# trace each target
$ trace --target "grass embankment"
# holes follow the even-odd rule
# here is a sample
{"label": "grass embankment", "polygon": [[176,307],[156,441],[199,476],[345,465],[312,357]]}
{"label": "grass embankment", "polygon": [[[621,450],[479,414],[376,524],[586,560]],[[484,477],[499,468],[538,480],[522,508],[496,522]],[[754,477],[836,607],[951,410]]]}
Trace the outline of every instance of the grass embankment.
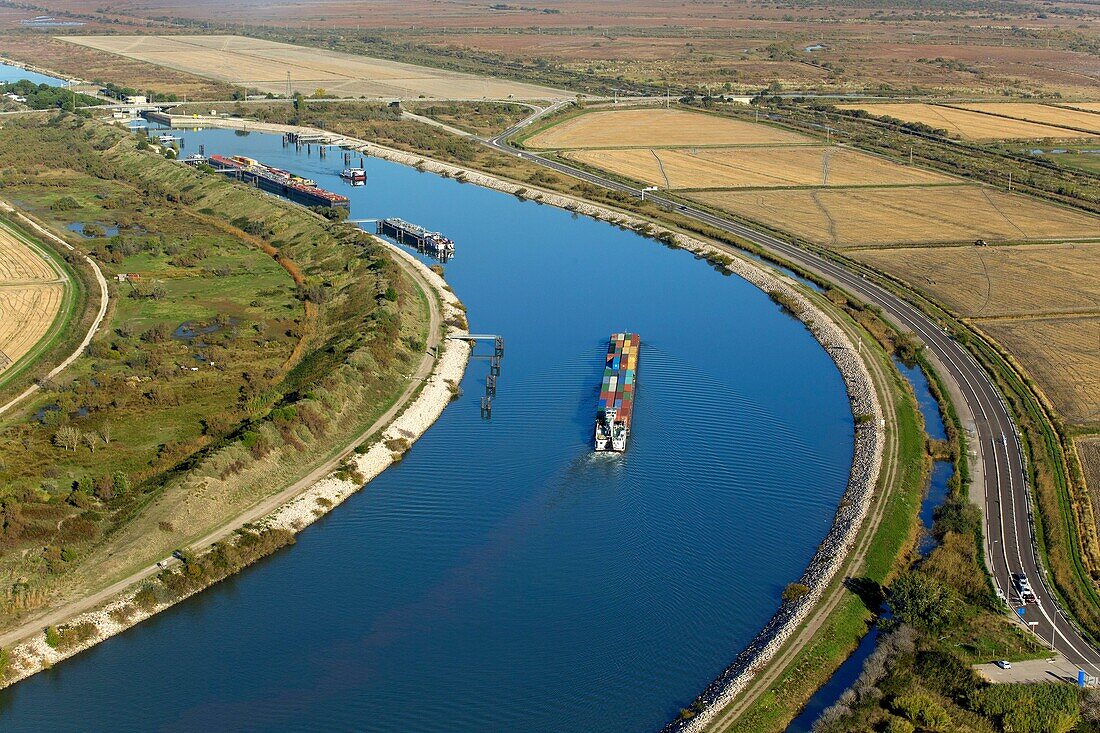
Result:
{"label": "grass embankment", "polygon": [[36,252],[53,263],[66,280],[63,298],[57,314],[43,338],[12,365],[0,373],[0,404],[6,404],[9,397],[15,397],[26,388],[33,379],[46,375],[54,365],[73,351],[85,334],[98,302],[98,294],[92,303],[89,294],[99,290],[94,285],[94,276],[86,263],[72,252],[60,250],[54,242],[37,238],[24,229],[13,217],[0,216],[0,225]]}
{"label": "grass embankment", "polygon": [[514,103],[496,102],[408,102],[403,105],[409,112],[420,115],[482,137],[488,137],[502,132],[531,114],[533,110],[526,106]]}
{"label": "grass embankment", "polygon": [[[130,274],[128,282],[112,283],[113,305],[107,321],[82,358],[18,412],[0,422],[0,572],[5,628],[60,599],[77,597],[149,565],[306,474],[370,425],[400,394],[425,342],[427,314],[420,290],[370,237],[259,192],[166,160],[132,135],[67,114],[48,120],[10,122],[0,130],[0,184],[5,195],[97,259],[107,275]],[[85,239],[64,229],[72,221],[119,227],[118,235]]]}

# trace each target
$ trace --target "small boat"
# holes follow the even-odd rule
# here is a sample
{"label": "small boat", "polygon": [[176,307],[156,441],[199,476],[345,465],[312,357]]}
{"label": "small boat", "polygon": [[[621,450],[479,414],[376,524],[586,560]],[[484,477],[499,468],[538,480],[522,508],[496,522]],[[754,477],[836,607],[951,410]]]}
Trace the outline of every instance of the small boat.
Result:
{"label": "small boat", "polygon": [[361,168],[346,168],[340,172],[340,177],[355,184],[356,183],[363,183],[366,181],[367,175],[365,170]]}
{"label": "small boat", "polygon": [[158,141],[163,144],[169,144],[173,142],[177,142],[182,140],[182,137],[176,136],[169,134],[165,133],[157,136]]}

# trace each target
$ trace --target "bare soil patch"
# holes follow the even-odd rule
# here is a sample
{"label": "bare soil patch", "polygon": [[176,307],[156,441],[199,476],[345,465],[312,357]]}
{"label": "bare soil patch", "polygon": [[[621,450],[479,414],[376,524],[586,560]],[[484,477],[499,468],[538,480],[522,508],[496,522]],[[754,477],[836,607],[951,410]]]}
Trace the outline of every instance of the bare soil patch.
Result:
{"label": "bare soil patch", "polygon": [[565,92],[540,86],[282,43],[238,36],[70,36],[66,41],[225,83],[257,89],[262,92],[285,93],[289,82],[292,91],[313,94],[318,90],[339,96],[398,97],[421,97],[463,99],[502,99],[506,98],[551,99],[569,96]]}
{"label": "bare soil patch", "polygon": [[66,286],[60,273],[51,262],[4,228],[0,228],[0,373],[12,365],[31,350],[47,333],[60,311]]}
{"label": "bare soil patch", "polygon": [[1083,130],[1100,135],[1100,115],[1050,105],[1022,103],[980,103],[976,104],[958,105],[970,110],[1006,116],[1027,121]]}
{"label": "bare soil patch", "polygon": [[1083,436],[1076,439],[1075,444],[1081,463],[1086,484],[1096,512],[1098,500],[1100,500],[1100,436]]}
{"label": "bare soil patch", "polygon": [[60,310],[64,294],[64,285],[60,283],[5,287],[0,283],[0,373],[13,364],[30,351],[48,332]]}
{"label": "bare soil patch", "polygon": [[980,327],[1013,353],[1031,374],[1061,415],[1071,422],[1078,424],[1100,424],[1100,317],[1096,316],[983,321]]}
{"label": "bare soil patch", "polygon": [[932,247],[864,250],[849,253],[852,257],[899,278],[964,317],[992,317],[1100,312],[1100,243],[1063,244],[992,247]]}
{"label": "bare soil patch", "polygon": [[0,49],[11,58],[27,63],[44,65],[64,75],[92,81],[113,82],[138,89],[166,93],[171,92],[189,99],[227,99],[232,91],[228,85],[215,82],[203,77],[132,59],[96,49],[44,36],[5,35],[0,42]]}

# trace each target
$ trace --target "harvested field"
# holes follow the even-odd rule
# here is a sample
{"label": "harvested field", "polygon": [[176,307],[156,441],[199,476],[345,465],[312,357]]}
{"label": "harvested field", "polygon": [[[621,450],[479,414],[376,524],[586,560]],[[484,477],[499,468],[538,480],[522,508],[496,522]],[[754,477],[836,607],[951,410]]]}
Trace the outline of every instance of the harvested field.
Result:
{"label": "harvested field", "polygon": [[1015,103],[980,103],[974,104],[957,105],[969,110],[1010,117],[1021,120],[1083,130],[1100,135],[1100,115],[1043,104]]}
{"label": "harvested field", "polygon": [[1031,374],[1061,415],[1071,422],[1079,424],[1100,424],[1100,316],[1045,318],[1010,320],[983,321],[979,326],[1014,354]]}
{"label": "harvested field", "polygon": [[0,285],[0,371],[4,370],[33,348],[49,330],[60,309],[64,294],[64,285],[60,283],[34,285],[8,286]]}
{"label": "harvested field", "polygon": [[0,372],[9,367],[30,350],[49,330],[61,308],[65,287],[63,276],[48,259],[4,228],[0,226]]}
{"label": "harvested field", "polygon": [[792,146],[788,147],[721,148],[660,150],[646,149],[590,150],[568,152],[567,157],[648,184],[672,189],[806,186],[822,186],[827,161],[828,171],[827,186],[947,183],[954,180],[940,174],[902,165],[871,155],[844,148],[819,146]]}
{"label": "harvested field", "polygon": [[338,96],[360,96],[390,98],[504,99],[510,97],[526,99],[552,99],[568,97],[568,92],[535,85],[275,42],[237,36],[65,36],[66,41],[226,83],[258,89],[262,92],[285,93],[289,73],[291,89],[309,95],[320,89]]}
{"label": "harvested field", "polygon": [[701,113],[669,109],[634,109],[632,110],[592,112],[579,115],[547,128],[527,140],[525,144],[533,148],[576,148],[645,147],[727,145],[766,145],[780,143],[811,143],[811,139],[798,134],[767,125],[748,122]]}
{"label": "harvested field", "polygon": [[872,249],[850,252],[849,256],[899,278],[964,317],[984,317],[1082,313],[1100,313],[1100,243],[1086,244],[1063,244],[987,247],[929,247],[894,249]]}
{"label": "harvested field", "polygon": [[820,244],[841,247],[952,242],[971,242],[977,239],[1014,241],[1087,238],[1095,238],[1100,230],[1100,219],[1025,197],[1012,195],[978,186],[936,186],[932,187],[702,192],[690,195],[696,200]]}
{"label": "harvested field", "polygon": [[58,280],[60,276],[51,263],[5,229],[0,226],[0,287],[16,284],[33,284],[37,282],[50,282]]}
{"label": "harvested field", "polygon": [[1081,463],[1083,473],[1090,496],[1093,502],[1095,512],[1100,504],[1100,436],[1083,436],[1076,439],[1075,444]]}
{"label": "harvested field", "polygon": [[1100,113],[1100,102],[1075,102],[1066,104],[1065,106],[1097,113]]}
{"label": "harvested field", "polygon": [[841,109],[860,109],[877,116],[887,116],[909,122],[915,122],[947,130],[949,134],[968,140],[1061,138],[1083,137],[1088,135],[1067,129],[1020,120],[1007,119],[971,111],[921,103],[870,103],[837,105]]}

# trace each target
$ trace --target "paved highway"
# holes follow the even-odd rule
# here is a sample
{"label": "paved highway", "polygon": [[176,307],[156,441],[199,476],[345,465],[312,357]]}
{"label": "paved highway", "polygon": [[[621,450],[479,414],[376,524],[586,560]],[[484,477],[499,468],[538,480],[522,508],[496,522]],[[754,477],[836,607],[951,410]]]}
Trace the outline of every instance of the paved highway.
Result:
{"label": "paved highway", "polygon": [[[935,321],[907,301],[844,266],[764,232],[679,202],[507,145],[506,140],[532,122],[561,108],[564,102],[529,117],[498,136],[481,142],[499,151],[606,188],[649,199],[663,207],[744,239],[786,261],[819,275],[881,309],[886,316],[921,340],[951,392],[957,409],[969,433],[970,446],[976,451],[971,472],[975,485],[971,495],[981,500],[984,517],[987,561],[998,587],[1007,595],[1014,616],[1065,657],[1091,675],[1100,676],[1100,655],[1058,609],[1036,558],[1023,453],[1012,415],[989,375],[968,350],[949,336]],[[1038,601],[1024,604],[1013,586],[1012,574],[1023,572],[1030,580]],[[1018,618],[1017,608],[1025,608],[1024,617]]]}

